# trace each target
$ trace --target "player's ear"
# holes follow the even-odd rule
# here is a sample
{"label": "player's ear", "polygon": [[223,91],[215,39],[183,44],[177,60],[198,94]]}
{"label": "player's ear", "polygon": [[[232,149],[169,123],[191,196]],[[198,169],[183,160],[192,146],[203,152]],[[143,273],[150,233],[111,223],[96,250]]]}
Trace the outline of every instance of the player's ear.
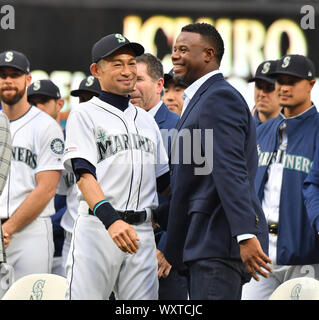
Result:
{"label": "player's ear", "polygon": [[64,105],[64,101],[65,103],[64,99],[61,98],[57,100],[58,107],[59,109],[59,113],[60,111],[63,107]]}
{"label": "player's ear", "polygon": [[209,63],[215,56],[215,49],[212,47],[207,47],[209,48],[205,48],[204,53],[204,58],[206,63]]}
{"label": "player's ear", "polygon": [[316,80],[314,79],[315,80],[310,80],[309,82],[311,90],[315,84]]}
{"label": "player's ear", "polygon": [[30,86],[32,80],[32,76],[30,72],[29,74],[26,74],[26,85],[29,86]]}
{"label": "player's ear", "polygon": [[164,84],[164,80],[163,78],[159,78],[157,81],[157,92],[160,93],[162,92]]}
{"label": "player's ear", "polygon": [[97,63],[92,63],[90,66],[90,71],[93,76],[97,78],[98,78],[99,74],[99,67]]}

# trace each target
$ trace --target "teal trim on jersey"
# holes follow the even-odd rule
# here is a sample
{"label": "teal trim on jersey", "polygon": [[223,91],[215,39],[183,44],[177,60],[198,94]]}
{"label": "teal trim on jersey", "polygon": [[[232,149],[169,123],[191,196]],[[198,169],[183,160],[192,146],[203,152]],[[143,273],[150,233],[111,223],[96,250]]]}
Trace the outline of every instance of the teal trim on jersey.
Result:
{"label": "teal trim on jersey", "polygon": [[104,203],[109,202],[108,200],[102,200],[97,203],[95,205],[93,209],[93,213],[95,216],[96,209],[101,205]]}

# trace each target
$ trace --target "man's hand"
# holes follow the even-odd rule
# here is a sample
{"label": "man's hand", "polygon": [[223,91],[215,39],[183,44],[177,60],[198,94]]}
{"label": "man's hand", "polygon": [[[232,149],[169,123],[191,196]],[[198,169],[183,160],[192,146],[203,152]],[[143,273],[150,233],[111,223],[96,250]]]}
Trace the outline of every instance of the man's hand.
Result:
{"label": "man's hand", "polygon": [[273,263],[269,258],[263,251],[259,242],[258,238],[250,238],[252,239],[245,240],[240,242],[240,252],[241,258],[251,276],[257,281],[259,281],[258,273],[267,279],[270,276],[264,271],[260,268],[262,267],[272,273],[272,269],[266,263]]}
{"label": "man's hand", "polygon": [[129,224],[125,222],[122,220],[118,220],[109,226],[108,231],[112,239],[115,243],[123,252],[127,252],[131,254],[136,253],[138,249],[138,242],[139,240],[136,233],[134,228]]}
{"label": "man's hand", "polygon": [[158,262],[158,278],[164,277],[165,278],[169,275],[171,268],[171,266],[166,259],[164,255],[160,250],[156,249],[156,254]]}
{"label": "man's hand", "polygon": [[11,235],[8,231],[6,225],[6,224],[5,222],[2,226],[2,232],[4,241],[4,245],[6,249],[9,245],[11,239]]}

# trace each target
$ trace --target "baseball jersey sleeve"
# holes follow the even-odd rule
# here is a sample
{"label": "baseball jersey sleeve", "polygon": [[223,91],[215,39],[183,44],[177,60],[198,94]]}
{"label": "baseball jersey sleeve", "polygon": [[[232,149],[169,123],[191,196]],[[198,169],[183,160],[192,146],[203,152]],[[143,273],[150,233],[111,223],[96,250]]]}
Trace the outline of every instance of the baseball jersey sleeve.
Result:
{"label": "baseball jersey sleeve", "polygon": [[97,153],[96,144],[94,136],[94,129],[93,124],[90,120],[87,115],[82,112],[78,110],[72,110],[68,117],[66,128],[66,139],[65,152],[63,158],[63,163],[66,170],[73,172],[72,166],[71,159],[77,158],[81,158],[86,160],[96,167],[97,163]]}
{"label": "baseball jersey sleeve", "polygon": [[162,136],[158,127],[156,123],[157,139],[157,159],[155,173],[157,178],[162,175],[169,171],[168,160],[167,152],[166,152],[163,141]]}
{"label": "baseball jersey sleeve", "polygon": [[48,122],[48,125],[44,127],[44,129],[38,132],[39,138],[40,143],[38,147],[39,148],[38,157],[38,164],[35,174],[42,171],[53,170],[63,170],[62,158],[64,150],[64,140],[63,133],[60,127],[55,120]]}

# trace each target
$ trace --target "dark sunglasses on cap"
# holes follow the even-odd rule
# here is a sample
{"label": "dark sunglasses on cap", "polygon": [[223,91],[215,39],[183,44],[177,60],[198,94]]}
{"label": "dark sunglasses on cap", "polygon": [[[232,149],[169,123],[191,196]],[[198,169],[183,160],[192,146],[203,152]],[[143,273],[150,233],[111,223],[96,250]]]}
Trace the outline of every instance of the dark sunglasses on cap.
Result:
{"label": "dark sunglasses on cap", "polygon": [[275,90],[275,84],[271,83],[261,80],[256,80],[255,83],[256,86],[259,90],[263,90],[265,93],[269,93]]}

